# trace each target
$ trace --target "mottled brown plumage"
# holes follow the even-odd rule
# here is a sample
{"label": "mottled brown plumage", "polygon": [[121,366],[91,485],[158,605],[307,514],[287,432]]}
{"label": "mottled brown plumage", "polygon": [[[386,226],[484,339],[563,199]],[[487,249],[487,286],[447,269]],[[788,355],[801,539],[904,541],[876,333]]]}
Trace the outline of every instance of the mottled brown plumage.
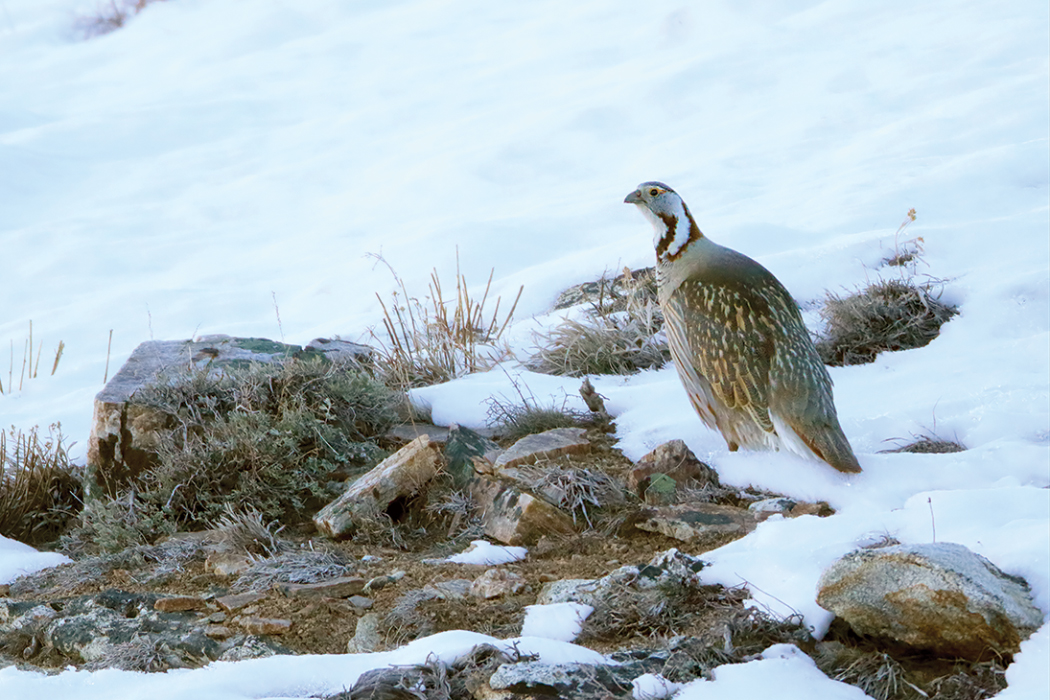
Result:
{"label": "mottled brown plumage", "polygon": [[842,472],[858,472],[862,470],[838,422],[833,399],[832,382],[804,326],[798,307],[783,285],[766,269],[748,257],[709,241],[700,231],[683,200],[665,184],[648,181],[626,197],[625,202],[636,204],[654,226],[659,294],[671,353],[692,405],[706,425],[721,432],[731,449],[785,449],[823,461]]}

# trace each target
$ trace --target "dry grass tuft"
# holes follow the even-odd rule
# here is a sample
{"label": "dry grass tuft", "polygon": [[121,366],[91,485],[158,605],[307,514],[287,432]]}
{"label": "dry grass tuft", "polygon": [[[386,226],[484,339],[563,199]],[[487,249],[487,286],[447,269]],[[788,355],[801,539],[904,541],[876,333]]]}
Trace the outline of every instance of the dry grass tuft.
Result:
{"label": "dry grass tuft", "polygon": [[[42,339],[35,347],[35,359],[34,353],[33,323],[30,319],[28,336],[23,346],[23,354],[17,386],[17,390],[21,391],[26,380],[38,378],[43,348]],[[16,384],[14,380],[15,358],[15,348],[13,338],[10,343],[8,375],[6,384],[0,375],[0,395],[14,392]],[[56,372],[65,348],[64,341],[59,341],[55,354],[50,373],[52,377]]]}
{"label": "dry grass tuft", "polygon": [[966,451],[966,447],[956,440],[944,440],[934,436],[922,435],[910,442],[895,448],[880,451],[880,453],[903,453],[936,454],[956,453]]}
{"label": "dry grass tuft", "polygon": [[517,381],[513,382],[520,402],[513,402],[503,398],[491,397],[488,400],[487,422],[499,435],[508,440],[516,440],[529,435],[558,428],[573,427],[590,427],[596,425],[596,421],[608,421],[608,415],[575,410],[567,407],[567,396],[559,407],[553,402],[543,406],[527,386],[528,395],[523,391]]}
{"label": "dry grass tuft", "polygon": [[225,511],[214,528],[217,548],[226,551],[240,553],[259,558],[271,557],[289,549],[290,544],[277,538],[277,536],[285,526],[272,529],[276,522],[265,523],[261,514],[253,507],[249,505],[240,510],[227,503]]}
{"label": "dry grass tuft", "polygon": [[940,327],[958,313],[957,308],[941,303],[937,298],[935,282],[916,284],[910,279],[897,280],[879,280],[851,295],[841,296],[829,293],[822,313],[826,326],[823,335],[815,345],[825,365],[840,366],[873,362],[879,352],[911,349],[925,346],[938,336]]}
{"label": "dry grass tuft", "polygon": [[626,499],[622,485],[604,473],[593,469],[567,467],[556,464],[544,464],[521,468],[521,472],[535,472],[535,478],[528,488],[534,492],[542,495],[556,505],[570,512],[575,524],[580,517],[586,522],[589,528],[595,528],[588,509],[594,510],[624,503]]}
{"label": "dry grass tuft", "polygon": [[274,556],[260,559],[240,575],[231,588],[233,592],[266,591],[272,588],[275,583],[295,583],[299,584],[314,583],[349,575],[353,572],[352,562],[336,551],[306,549],[287,550]]}
{"label": "dry grass tuft", "polygon": [[[486,309],[494,271],[490,275],[480,300],[471,297],[465,277],[460,273],[457,252],[456,295],[454,300],[446,300],[437,271],[432,271],[428,296],[422,301],[409,295],[403,280],[390,268],[400,292],[394,292],[389,306],[377,295],[383,309],[385,337],[372,334],[380,345],[383,361],[381,370],[388,385],[402,390],[444,382],[463,375],[486,369],[510,355],[510,350],[500,339],[510,323],[523,290],[520,288],[514,302],[501,320],[499,296],[490,315]],[[372,256],[381,262],[386,263],[380,256]]]}
{"label": "dry grass tuft", "polygon": [[37,427],[26,433],[11,428],[9,432],[0,431],[0,534],[30,544],[37,545],[53,541],[65,530],[81,508],[82,489],[62,442],[60,424],[50,426],[48,437],[41,439]]}
{"label": "dry grass tuft", "polygon": [[81,17],[77,20],[77,28],[84,34],[85,38],[92,38],[110,33],[124,26],[130,18],[141,12],[150,4],[165,0],[110,0],[106,2],[99,2],[94,15]]}
{"label": "dry grass tuft", "polygon": [[884,652],[870,652],[853,649],[837,642],[827,642],[820,645],[816,658],[817,666],[831,678],[857,687],[876,700],[911,700],[929,696],[925,692],[908,680],[905,670],[900,663]]}
{"label": "dry grass tuft", "polygon": [[662,328],[663,320],[657,299],[655,277],[649,270],[635,275],[626,269],[621,277],[611,280],[604,277],[597,282],[598,292],[585,321],[566,318],[551,331],[535,334],[534,339],[539,351],[528,360],[527,365],[532,370],[543,373],[578,377],[590,374],[631,374],[643,370],[662,366],[670,357],[666,342],[657,335]]}

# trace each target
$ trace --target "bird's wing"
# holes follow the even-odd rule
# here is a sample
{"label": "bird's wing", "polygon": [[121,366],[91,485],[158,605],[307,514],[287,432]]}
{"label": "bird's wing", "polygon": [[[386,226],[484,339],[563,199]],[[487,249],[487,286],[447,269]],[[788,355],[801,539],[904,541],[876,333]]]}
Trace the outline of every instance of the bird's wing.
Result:
{"label": "bird's wing", "polygon": [[771,336],[758,320],[767,312],[764,300],[743,290],[708,284],[693,279],[683,281],[665,302],[664,311],[669,339],[676,335],[677,345],[686,348],[690,356],[684,360],[710,383],[711,391],[727,409],[745,411],[764,431],[773,432],[774,428],[769,413],[769,375],[775,347]]}
{"label": "bird's wing", "polygon": [[770,410],[778,416],[805,445],[816,456],[840,471],[847,472],[860,472],[861,468],[840,426],[834,404],[831,378],[808,336],[808,332],[793,301],[779,296],[769,298],[770,304],[783,307],[771,316],[786,326],[777,333],[778,342],[770,373]]}

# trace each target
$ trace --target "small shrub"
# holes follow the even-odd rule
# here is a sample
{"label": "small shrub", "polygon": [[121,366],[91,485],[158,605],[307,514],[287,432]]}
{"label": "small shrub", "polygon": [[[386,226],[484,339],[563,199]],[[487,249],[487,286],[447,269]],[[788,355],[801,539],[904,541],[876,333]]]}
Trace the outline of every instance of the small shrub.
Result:
{"label": "small shrub", "polygon": [[925,346],[938,336],[940,327],[958,313],[955,307],[944,304],[938,300],[933,283],[916,284],[910,279],[880,280],[851,295],[841,296],[829,293],[822,313],[826,326],[823,334],[815,345],[825,365],[840,366],[873,362],[879,352],[904,350]]}
{"label": "small shrub", "polygon": [[555,375],[580,376],[591,374],[631,374],[646,369],[660,367],[671,358],[666,343],[657,335],[663,324],[656,293],[655,276],[650,270],[633,273],[625,269],[624,274],[615,280],[599,279],[597,299],[593,299],[586,321],[565,319],[549,332],[535,334],[534,339],[539,351],[528,360],[527,366],[534,371]]}
{"label": "small shrub", "polygon": [[53,541],[64,531],[80,510],[82,494],[81,486],[62,443],[60,424],[51,425],[47,438],[41,439],[37,427],[25,433],[12,427],[9,432],[0,431],[0,535],[35,545]]}
{"label": "small shrub", "polygon": [[517,296],[501,322],[499,312],[501,299],[497,297],[491,317],[486,310],[493,274],[489,278],[480,300],[470,297],[465,277],[460,274],[457,253],[456,300],[445,300],[441,283],[436,270],[432,272],[428,296],[422,301],[409,295],[403,281],[390,269],[401,292],[394,291],[389,308],[377,294],[383,310],[385,337],[372,334],[381,347],[382,358],[381,371],[388,384],[401,390],[440,383],[490,367],[510,355],[510,350],[500,339],[510,323],[523,290],[519,289]]}
{"label": "small shrub", "polygon": [[570,512],[576,524],[578,517],[585,521],[590,528],[594,527],[588,508],[593,510],[624,503],[625,499],[623,488],[612,478],[600,471],[584,468],[570,468],[554,465],[544,465],[538,469],[527,469],[523,471],[536,473],[534,480],[530,485],[530,490],[543,495],[556,505]]}

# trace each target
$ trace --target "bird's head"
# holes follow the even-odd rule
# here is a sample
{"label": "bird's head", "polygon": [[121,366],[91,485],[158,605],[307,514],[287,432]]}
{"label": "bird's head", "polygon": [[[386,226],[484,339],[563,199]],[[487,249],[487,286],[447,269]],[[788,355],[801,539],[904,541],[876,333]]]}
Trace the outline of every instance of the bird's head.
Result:
{"label": "bird's head", "polygon": [[685,203],[677,193],[665,184],[658,182],[645,182],[639,186],[625,198],[624,203],[635,204],[652,224],[654,228],[654,244],[659,262],[672,261],[676,259],[690,241],[701,238],[702,234],[692,217]]}

